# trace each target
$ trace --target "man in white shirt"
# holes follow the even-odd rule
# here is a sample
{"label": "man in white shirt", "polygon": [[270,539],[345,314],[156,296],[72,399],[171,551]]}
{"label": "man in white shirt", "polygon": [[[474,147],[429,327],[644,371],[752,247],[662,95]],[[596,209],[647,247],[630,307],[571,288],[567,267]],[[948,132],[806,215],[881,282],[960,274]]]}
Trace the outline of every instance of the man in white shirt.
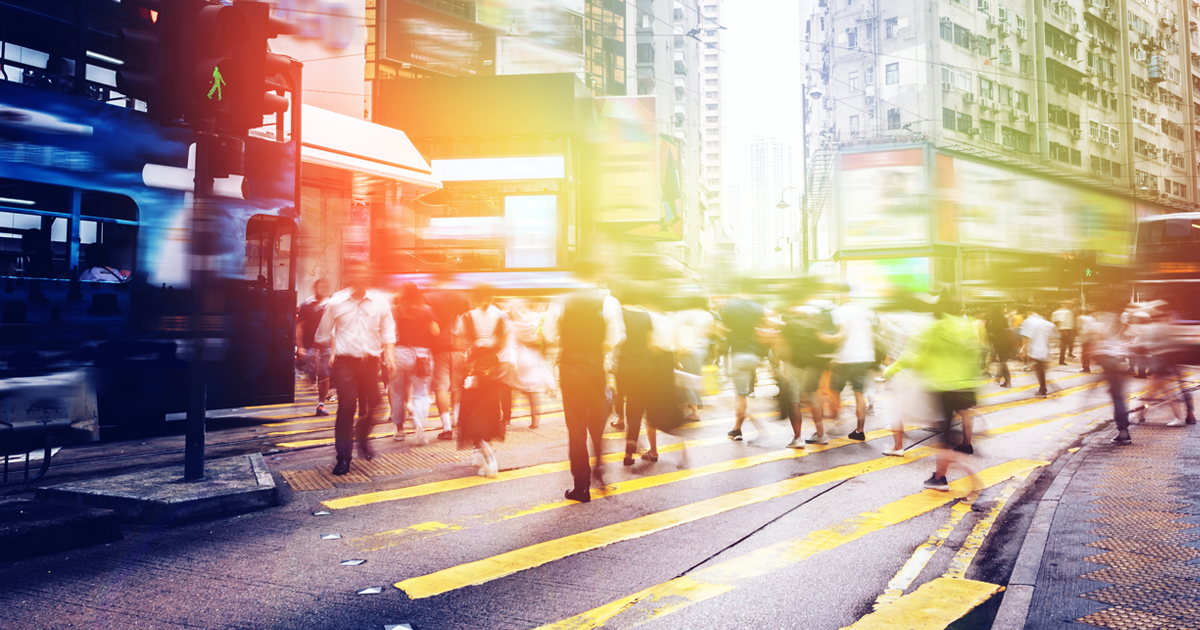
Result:
{"label": "man in white shirt", "polygon": [[1069,302],[1060,303],[1060,307],[1051,314],[1051,320],[1057,328],[1059,337],[1059,365],[1066,365],[1066,357],[1074,358],[1074,345],[1076,334],[1076,319],[1074,310]]}
{"label": "man in white shirt", "polygon": [[613,296],[607,295],[595,285],[599,270],[593,262],[582,260],[576,263],[575,274],[585,287],[551,304],[542,327],[546,343],[558,343],[560,383],[565,421],[568,429],[569,457],[574,486],[564,494],[567,499],[582,502],[590,501],[589,459],[587,442],[590,434],[596,458],[595,468],[590,471],[601,484],[602,436],[608,413],[606,401],[606,358],[625,338],[624,319],[620,304]]}
{"label": "man in white shirt", "polygon": [[[854,394],[856,409],[856,429],[848,435],[849,440],[865,441],[866,398],[864,394],[868,376],[875,365],[875,316],[873,312],[861,304],[850,302],[832,311],[831,315],[840,332],[834,337],[842,343],[835,357],[830,380],[830,387],[836,396],[840,395],[846,384],[850,384]],[[815,434],[807,443],[824,443]]]}
{"label": "man in white shirt", "polygon": [[[328,302],[315,336],[315,343],[332,345],[332,376],[339,395],[335,427],[335,446],[337,462],[332,474],[343,475],[349,471],[353,450],[353,440],[357,439],[360,454],[370,462],[373,457],[368,441],[380,400],[380,357],[390,374],[396,373],[395,356],[396,330],[389,297],[385,294],[369,289],[370,277],[366,264],[355,262],[346,266],[344,271],[349,287],[333,295]],[[358,424],[354,426],[356,402],[358,409]]]}
{"label": "man in white shirt", "polygon": [[1033,362],[1039,385],[1038,396],[1047,396],[1046,364],[1049,359],[1050,340],[1058,334],[1058,328],[1052,323],[1043,318],[1034,308],[1028,308],[1028,314],[1019,331],[1025,342],[1025,352],[1028,359]]}

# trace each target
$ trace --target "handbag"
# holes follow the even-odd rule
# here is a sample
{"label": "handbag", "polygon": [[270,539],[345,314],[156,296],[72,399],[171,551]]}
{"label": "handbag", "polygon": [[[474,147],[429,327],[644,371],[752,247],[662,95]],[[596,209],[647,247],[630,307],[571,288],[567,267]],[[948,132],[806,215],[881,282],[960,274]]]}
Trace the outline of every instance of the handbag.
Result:
{"label": "handbag", "polygon": [[[473,312],[469,311],[464,315],[470,320],[471,342],[468,350],[467,365],[467,373],[482,378],[499,378],[501,365],[498,354],[498,349],[493,347],[479,347],[474,343],[479,339]],[[501,336],[505,320],[501,317],[497,322],[496,328],[493,332],[494,337]]]}
{"label": "handbag", "polygon": [[415,375],[419,378],[423,378],[431,374],[430,358],[427,356],[415,356],[414,369]]}

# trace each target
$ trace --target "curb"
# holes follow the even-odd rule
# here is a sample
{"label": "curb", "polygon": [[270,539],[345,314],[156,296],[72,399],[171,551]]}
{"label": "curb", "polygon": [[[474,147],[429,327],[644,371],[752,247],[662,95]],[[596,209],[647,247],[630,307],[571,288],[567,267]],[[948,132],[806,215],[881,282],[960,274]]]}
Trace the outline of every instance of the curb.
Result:
{"label": "curb", "polygon": [[993,622],[992,630],[1023,630],[1027,619],[1044,553],[1059,502],[1073,478],[1074,474],[1088,456],[1101,442],[1101,436],[1108,433],[1102,429],[1084,438],[1084,443],[1069,459],[1041,498],[1026,534],[1006,588],[1005,594]]}

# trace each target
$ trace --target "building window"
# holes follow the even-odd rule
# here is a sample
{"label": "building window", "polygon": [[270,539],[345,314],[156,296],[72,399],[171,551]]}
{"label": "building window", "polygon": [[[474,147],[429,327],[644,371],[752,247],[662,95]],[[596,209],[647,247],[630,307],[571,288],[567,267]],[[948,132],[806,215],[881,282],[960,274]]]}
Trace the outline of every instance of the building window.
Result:
{"label": "building window", "polygon": [[885,37],[889,39],[896,38],[897,34],[898,21],[896,18],[893,18],[885,20]]}
{"label": "building window", "polygon": [[720,155],[716,153],[708,153],[710,154],[706,154],[706,160],[713,161],[719,161],[720,157]]}
{"label": "building window", "polygon": [[637,44],[637,63],[653,63],[654,59],[654,49],[653,44]]}
{"label": "building window", "polygon": [[856,134],[859,129],[859,116],[855,115],[849,117],[849,127],[852,134]]}
{"label": "building window", "polygon": [[720,168],[719,166],[707,166],[706,172],[711,175],[719,174]]}
{"label": "building window", "polygon": [[874,81],[875,73],[873,65],[867,67],[865,73],[865,81],[866,85],[874,85]]}
{"label": "building window", "polygon": [[719,106],[717,103],[711,103],[705,105],[706,110],[717,110]]}
{"label": "building window", "polygon": [[943,108],[943,129],[956,130],[957,128],[957,114],[953,109]]}
{"label": "building window", "polygon": [[1001,46],[999,53],[999,61],[1001,65],[1008,66],[1012,66],[1012,51],[1010,47],[1006,46]]}
{"label": "building window", "polygon": [[704,8],[704,13],[708,15],[715,15],[717,12],[717,5],[705,5]]}
{"label": "building window", "polygon": [[956,24],[954,26],[954,43],[961,47],[969,49],[971,42],[971,32],[967,29]]}
{"label": "building window", "polygon": [[705,93],[705,97],[708,98],[713,99],[717,99],[719,96],[719,92],[715,91],[706,91]]}
{"label": "building window", "polygon": [[705,62],[714,63],[718,61],[718,54],[705,54]]}
{"label": "building window", "polygon": [[1022,74],[1029,74],[1033,72],[1032,67],[1032,56],[1021,53],[1019,56],[1019,69]]}
{"label": "building window", "polygon": [[847,40],[847,44],[846,44],[848,48],[857,48],[857,27],[845,28],[845,32]]}
{"label": "building window", "polygon": [[969,133],[973,126],[973,119],[971,115],[963,113],[958,113],[957,130],[962,133]]}
{"label": "building window", "polygon": [[715,187],[720,185],[720,178],[710,178],[706,180],[709,187]]}
{"label": "building window", "polygon": [[940,38],[949,42],[954,42],[954,25],[948,21],[943,21],[940,25]]}
{"label": "building window", "polygon": [[718,68],[715,66],[709,66],[704,69],[705,74],[715,74],[718,72]]}
{"label": "building window", "polygon": [[718,79],[713,78],[705,80],[705,87],[714,87],[718,86]]}
{"label": "building window", "polygon": [[719,141],[706,141],[706,149],[719,149],[720,145]]}
{"label": "building window", "polygon": [[980,138],[989,142],[996,142],[995,133],[995,123],[991,121],[981,120],[980,123]]}
{"label": "building window", "polygon": [[703,32],[706,37],[714,37],[718,34],[716,30],[707,30]]}
{"label": "building window", "polygon": [[1002,145],[1018,151],[1029,152],[1031,135],[1008,127],[1002,127]]}
{"label": "building window", "polygon": [[1026,93],[1017,91],[1016,94],[1016,106],[1020,111],[1027,112],[1029,111],[1029,95]]}
{"label": "building window", "polygon": [[899,84],[899,64],[898,63],[893,63],[885,65],[885,84],[890,85]]}
{"label": "building window", "polygon": [[858,81],[859,73],[856,71],[851,71],[848,75],[848,84],[851,90],[859,90]]}
{"label": "building window", "polygon": [[1121,165],[1099,157],[1093,156],[1090,159],[1091,172],[1096,175],[1104,176],[1117,177],[1121,177]]}
{"label": "building window", "polygon": [[708,135],[717,135],[721,132],[719,128],[707,128],[705,132],[707,136]]}
{"label": "building window", "polygon": [[998,92],[999,97],[998,101],[1000,105],[1011,106],[1013,105],[1013,91],[1011,87],[1000,84]]}
{"label": "building window", "polygon": [[706,119],[706,123],[713,124],[719,123],[718,122],[718,116],[707,116]]}
{"label": "building window", "polygon": [[994,82],[981,76],[979,79],[979,95],[981,99],[987,99],[991,100],[994,99]]}
{"label": "building window", "polygon": [[890,130],[897,130],[901,128],[901,116],[899,108],[893,108],[887,110],[887,128]]}

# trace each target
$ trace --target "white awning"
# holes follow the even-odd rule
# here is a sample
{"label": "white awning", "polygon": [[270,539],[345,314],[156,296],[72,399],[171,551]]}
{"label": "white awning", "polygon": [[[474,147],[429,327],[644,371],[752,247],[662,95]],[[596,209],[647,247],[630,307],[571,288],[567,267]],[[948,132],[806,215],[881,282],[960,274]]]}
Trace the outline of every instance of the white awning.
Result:
{"label": "white awning", "polygon": [[442,184],[432,174],[432,169],[402,131],[303,104],[302,117],[302,161],[403,182],[431,191],[442,188]]}

